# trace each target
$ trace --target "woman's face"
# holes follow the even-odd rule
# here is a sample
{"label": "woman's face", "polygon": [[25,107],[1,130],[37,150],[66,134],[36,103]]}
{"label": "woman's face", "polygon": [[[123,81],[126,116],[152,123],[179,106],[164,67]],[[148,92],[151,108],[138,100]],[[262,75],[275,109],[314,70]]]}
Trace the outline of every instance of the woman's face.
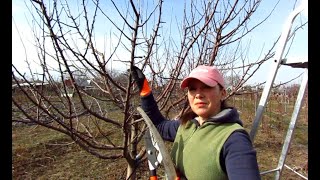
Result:
{"label": "woman's face", "polygon": [[207,85],[196,79],[191,79],[189,83],[188,90],[188,98],[190,106],[194,113],[195,113],[203,119],[206,119],[214,115],[215,115],[221,111],[221,101],[225,98],[226,94],[226,93],[225,89],[220,89],[220,86],[218,85],[214,87],[207,86]]}

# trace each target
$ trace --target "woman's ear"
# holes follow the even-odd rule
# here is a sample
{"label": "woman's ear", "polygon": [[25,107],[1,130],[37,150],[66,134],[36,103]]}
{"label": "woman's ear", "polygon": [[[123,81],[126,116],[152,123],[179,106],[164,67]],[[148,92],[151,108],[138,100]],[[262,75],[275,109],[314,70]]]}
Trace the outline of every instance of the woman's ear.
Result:
{"label": "woman's ear", "polygon": [[223,88],[221,91],[221,101],[225,99],[227,95],[227,93],[225,89]]}

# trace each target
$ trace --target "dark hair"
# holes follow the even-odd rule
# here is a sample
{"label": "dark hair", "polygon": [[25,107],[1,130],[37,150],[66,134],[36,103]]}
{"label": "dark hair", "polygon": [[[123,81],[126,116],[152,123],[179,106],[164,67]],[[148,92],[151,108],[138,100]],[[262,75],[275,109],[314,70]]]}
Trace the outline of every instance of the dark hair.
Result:
{"label": "dark hair", "polygon": [[[189,104],[188,106],[185,111],[186,112],[183,112],[179,119],[180,119],[182,125],[185,125],[187,122],[188,121],[193,119],[198,116],[197,114],[193,112]],[[222,100],[221,103],[221,110],[228,108],[232,107],[228,105],[226,101],[227,100]],[[220,90],[224,89],[223,88],[219,83]]]}

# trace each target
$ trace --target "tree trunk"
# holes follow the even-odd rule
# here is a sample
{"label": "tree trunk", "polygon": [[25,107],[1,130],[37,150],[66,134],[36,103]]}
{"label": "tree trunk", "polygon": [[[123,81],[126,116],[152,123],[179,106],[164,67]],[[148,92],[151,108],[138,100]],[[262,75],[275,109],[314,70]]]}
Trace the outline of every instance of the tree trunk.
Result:
{"label": "tree trunk", "polygon": [[132,180],[136,180],[137,179],[136,176],[136,172],[133,170],[135,169],[134,166],[132,166],[128,163],[127,171],[126,180],[130,180],[128,179]]}

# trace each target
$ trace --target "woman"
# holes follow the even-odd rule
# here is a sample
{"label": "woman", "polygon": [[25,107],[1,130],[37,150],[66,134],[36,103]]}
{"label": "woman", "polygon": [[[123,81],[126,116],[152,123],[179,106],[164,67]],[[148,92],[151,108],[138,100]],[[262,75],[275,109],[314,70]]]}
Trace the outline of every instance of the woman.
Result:
{"label": "woman", "polygon": [[147,81],[144,75],[139,68],[132,66],[131,71],[132,75],[140,91],[141,103],[142,108],[154,123],[164,140],[174,142],[171,153],[173,161],[179,174],[190,180],[204,180],[208,179],[217,180],[223,179],[238,180],[246,180],[261,179],[257,162],[256,154],[248,134],[244,128],[236,108],[226,106],[225,102],[226,92],[224,81],[222,76],[216,67],[201,65],[192,70],[188,77],[183,80],[181,84],[181,89],[187,88],[187,93],[189,104],[191,109],[185,113],[177,120],[169,120],[163,117],[160,112]]}

